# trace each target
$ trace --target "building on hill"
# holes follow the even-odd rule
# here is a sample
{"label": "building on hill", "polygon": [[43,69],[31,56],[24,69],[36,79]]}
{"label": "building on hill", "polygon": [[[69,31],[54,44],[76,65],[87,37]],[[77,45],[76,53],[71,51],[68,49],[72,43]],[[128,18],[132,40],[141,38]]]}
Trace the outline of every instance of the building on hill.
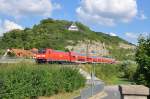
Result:
{"label": "building on hill", "polygon": [[72,25],[67,29],[70,31],[79,31],[79,29],[75,23],[73,21]]}

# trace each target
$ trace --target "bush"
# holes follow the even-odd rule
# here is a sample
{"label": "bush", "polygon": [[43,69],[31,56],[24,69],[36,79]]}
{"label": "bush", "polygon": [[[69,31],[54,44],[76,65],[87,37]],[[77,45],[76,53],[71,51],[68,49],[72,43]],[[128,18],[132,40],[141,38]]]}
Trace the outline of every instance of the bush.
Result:
{"label": "bush", "polygon": [[0,49],[0,56],[4,55],[6,50]]}
{"label": "bush", "polygon": [[122,63],[119,69],[121,70],[119,71],[123,74],[121,76],[126,78],[130,80],[130,81],[134,81],[134,76],[137,68],[137,64],[135,63],[133,63],[129,61],[126,61]]}
{"label": "bush", "polygon": [[114,64],[99,64],[101,65],[97,65],[96,64],[95,69],[96,76],[104,81],[105,81],[106,84],[112,84],[113,83],[113,79],[114,80],[117,78],[119,70],[118,72],[118,66]]}
{"label": "bush", "polygon": [[150,36],[146,37],[143,37],[142,35],[139,37],[138,44],[136,52],[136,62],[138,63],[138,67],[136,71],[135,78],[136,83],[139,84],[143,84],[149,87],[150,87]]}
{"label": "bush", "polygon": [[25,64],[24,64],[20,66],[12,66],[2,67],[0,70],[0,99],[22,99],[28,97],[45,96],[49,96],[62,92],[71,92],[84,86],[85,82],[85,80],[81,74],[79,73],[77,69],[72,69],[68,67],[61,67],[55,66],[57,67],[51,66],[53,67],[45,66],[28,66]]}

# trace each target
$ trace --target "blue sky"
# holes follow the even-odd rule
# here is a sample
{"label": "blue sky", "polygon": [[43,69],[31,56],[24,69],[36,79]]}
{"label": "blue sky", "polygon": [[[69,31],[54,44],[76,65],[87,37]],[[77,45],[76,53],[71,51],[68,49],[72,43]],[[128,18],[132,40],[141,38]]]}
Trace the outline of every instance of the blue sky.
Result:
{"label": "blue sky", "polygon": [[148,35],[149,35],[150,31],[149,27],[150,25],[150,8],[149,3],[150,5],[150,0],[0,0],[0,35],[2,36],[4,32],[11,31],[9,30],[16,29],[23,29],[26,27],[31,27],[35,24],[38,24],[40,20],[50,17],[56,19],[63,19],[71,21],[79,21],[90,27],[92,30],[102,32],[109,34],[113,36],[119,36],[132,43],[136,44],[137,40],[139,34]]}

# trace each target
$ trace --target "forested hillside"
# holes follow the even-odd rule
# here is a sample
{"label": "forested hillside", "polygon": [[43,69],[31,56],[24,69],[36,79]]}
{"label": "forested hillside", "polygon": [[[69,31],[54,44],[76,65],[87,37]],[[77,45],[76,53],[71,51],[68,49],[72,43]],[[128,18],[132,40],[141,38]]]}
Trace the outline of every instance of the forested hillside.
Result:
{"label": "forested hillside", "polygon": [[[131,46],[133,45],[124,40],[116,36],[110,36],[110,35],[99,32],[95,32],[91,30],[86,26],[78,22],[76,22],[77,27],[78,25],[79,31],[69,31],[67,28],[73,23],[68,21],[62,20],[54,20],[49,18],[49,19],[42,20],[38,25],[35,25],[31,28],[26,28],[23,30],[13,30],[6,33],[5,32],[3,36],[0,40],[0,45],[1,43],[0,49],[15,48],[22,48],[26,49],[37,48],[51,48],[61,50],[66,50],[65,47],[69,45],[76,46],[74,45],[78,44],[78,41],[83,41],[83,42],[88,40],[92,41],[101,42],[105,44],[107,49],[109,50],[111,56],[118,58],[125,59],[125,54],[129,52],[132,53],[133,49],[127,49],[121,48],[120,49],[119,44],[125,44]],[[124,51],[125,53],[123,54],[119,51]],[[121,58],[118,54],[122,55]]]}

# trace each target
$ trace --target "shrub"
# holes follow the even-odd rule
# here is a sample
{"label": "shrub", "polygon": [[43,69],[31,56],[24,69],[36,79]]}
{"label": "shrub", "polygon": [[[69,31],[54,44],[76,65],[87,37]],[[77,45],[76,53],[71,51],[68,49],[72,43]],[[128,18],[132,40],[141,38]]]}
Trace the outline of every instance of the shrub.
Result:
{"label": "shrub", "polygon": [[126,62],[123,62],[119,68],[120,70],[121,73],[122,71],[122,75],[121,76],[126,78],[130,80],[130,81],[134,81],[134,76],[137,68],[137,64],[135,63],[133,63],[129,61],[124,61]]}
{"label": "shrub", "polygon": [[138,63],[138,67],[135,75],[135,80],[137,84],[143,84],[149,87],[150,87],[150,36],[146,37],[143,37],[142,35],[139,37],[138,44],[136,52],[136,62]]}
{"label": "shrub", "polygon": [[22,99],[28,97],[45,96],[49,96],[62,92],[71,92],[84,86],[85,82],[85,80],[81,74],[79,73],[77,69],[73,69],[68,67],[61,67],[55,66],[57,67],[51,66],[53,67],[45,66],[28,66],[25,64],[24,64],[20,66],[8,66],[4,68],[4,67],[0,69],[0,99]]}
{"label": "shrub", "polygon": [[99,64],[101,65],[96,65],[95,68],[95,72],[97,77],[105,81],[106,84],[112,84],[113,83],[113,79],[114,80],[117,78],[119,70],[118,72],[118,65],[110,64]]}
{"label": "shrub", "polygon": [[0,50],[0,56],[4,55],[5,54],[5,50],[1,49]]}

